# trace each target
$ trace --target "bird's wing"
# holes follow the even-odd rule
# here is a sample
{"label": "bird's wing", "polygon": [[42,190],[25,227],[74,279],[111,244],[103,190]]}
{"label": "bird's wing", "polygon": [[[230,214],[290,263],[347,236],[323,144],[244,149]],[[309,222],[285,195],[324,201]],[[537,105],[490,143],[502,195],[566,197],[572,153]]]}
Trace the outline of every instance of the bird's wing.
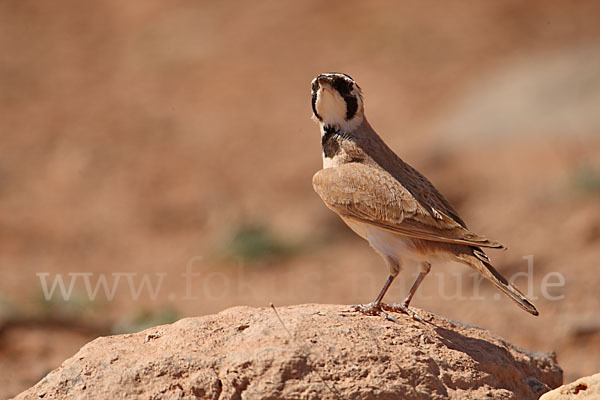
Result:
{"label": "bird's wing", "polygon": [[504,248],[501,244],[487,239],[470,231],[442,211],[422,204],[397,180],[384,170],[357,163],[349,163],[337,167],[320,170],[313,177],[313,187],[328,207],[343,217],[376,226],[395,233],[418,239],[481,247]]}

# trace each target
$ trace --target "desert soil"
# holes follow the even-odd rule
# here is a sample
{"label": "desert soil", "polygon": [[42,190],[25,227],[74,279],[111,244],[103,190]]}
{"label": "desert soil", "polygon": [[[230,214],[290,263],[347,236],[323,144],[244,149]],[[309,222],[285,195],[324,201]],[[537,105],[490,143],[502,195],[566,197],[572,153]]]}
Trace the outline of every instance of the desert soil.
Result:
{"label": "desert soil", "polygon": [[[0,397],[12,396],[27,388],[95,337],[167,322],[179,317],[211,314],[235,305],[257,306],[314,303],[351,304],[372,301],[387,275],[383,262],[360,238],[354,236],[322,203],[311,187],[311,176],[321,167],[319,131],[310,117],[309,81],[321,71],[343,71],[354,77],[365,91],[366,112],[372,125],[401,157],[427,175],[456,207],[471,229],[508,245],[509,251],[488,253],[500,272],[509,277],[532,268],[532,279],[517,275],[516,284],[534,297],[541,316],[532,318],[485,283],[479,283],[464,265],[435,264],[413,305],[446,317],[486,328],[517,346],[537,351],[555,351],[567,382],[600,371],[600,307],[598,265],[600,246],[600,35],[599,2],[462,2],[447,8],[435,2],[381,4],[369,2],[197,2],[123,1],[42,3],[28,0],[0,3],[0,134],[0,371]],[[70,300],[44,299],[39,273],[48,273],[47,279],[79,272]],[[94,283],[102,273],[113,283],[114,273],[122,274],[113,298],[100,291],[93,301],[87,296],[83,273]],[[402,300],[418,269],[408,264],[387,298]],[[137,285],[146,273],[153,283],[163,279],[155,298],[144,290],[136,299],[127,279]],[[188,281],[181,275],[188,269],[198,274]]]}

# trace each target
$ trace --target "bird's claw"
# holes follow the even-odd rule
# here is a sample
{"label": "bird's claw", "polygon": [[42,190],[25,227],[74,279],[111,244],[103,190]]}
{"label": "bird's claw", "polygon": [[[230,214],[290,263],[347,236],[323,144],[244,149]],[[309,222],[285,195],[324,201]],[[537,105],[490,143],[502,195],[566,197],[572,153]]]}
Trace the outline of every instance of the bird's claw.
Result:
{"label": "bird's claw", "polygon": [[413,318],[416,321],[424,323],[425,321],[417,314],[409,308],[406,304],[402,303],[397,303],[387,304],[383,303],[380,305],[381,309],[391,312],[401,312],[406,314]]}
{"label": "bird's claw", "polygon": [[387,320],[394,322],[400,322],[399,320],[386,312],[400,312],[406,314],[416,321],[423,323],[425,322],[420,316],[413,311],[409,309],[409,307],[403,303],[398,303],[388,304],[382,303],[378,304],[370,303],[366,305],[360,304],[351,306],[351,308],[366,315],[378,315],[382,317]]}
{"label": "bird's claw", "polygon": [[371,303],[367,305],[360,304],[351,306],[354,310],[362,313],[366,315],[379,315],[385,319],[394,322],[400,322],[398,319],[385,312],[382,308],[382,304]]}

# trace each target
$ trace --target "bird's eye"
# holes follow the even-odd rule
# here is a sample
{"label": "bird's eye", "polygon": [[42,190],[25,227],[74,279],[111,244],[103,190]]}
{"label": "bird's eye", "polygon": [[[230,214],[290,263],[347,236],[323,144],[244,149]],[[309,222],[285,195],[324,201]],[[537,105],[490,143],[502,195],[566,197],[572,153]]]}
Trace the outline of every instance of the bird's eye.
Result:
{"label": "bird's eye", "polygon": [[352,90],[352,83],[343,78],[336,78],[333,83],[333,87],[343,96],[348,96]]}
{"label": "bird's eye", "polygon": [[318,91],[319,87],[319,85],[316,79],[312,82],[312,91],[314,92]]}

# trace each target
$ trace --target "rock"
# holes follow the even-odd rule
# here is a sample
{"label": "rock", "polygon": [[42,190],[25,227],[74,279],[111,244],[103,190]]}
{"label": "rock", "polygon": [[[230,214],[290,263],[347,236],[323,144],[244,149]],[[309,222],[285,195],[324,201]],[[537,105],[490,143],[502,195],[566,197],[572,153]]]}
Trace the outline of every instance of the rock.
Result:
{"label": "rock", "polygon": [[600,373],[579,379],[573,382],[562,386],[543,395],[539,400],[591,400],[600,399]]}
{"label": "rock", "polygon": [[398,314],[399,324],[374,316],[365,316],[352,311],[347,306],[329,305],[301,305],[278,308],[281,321],[272,308],[236,307],[214,315],[183,319],[173,324],[154,327],[138,333],[97,338],[30,389],[18,395],[16,399],[103,399],[130,398],[153,399],[376,399],[491,399],[536,399],[543,393],[562,384],[562,372],[553,355],[531,353],[517,348],[484,330],[459,324],[423,311],[417,311],[429,322],[419,323],[404,315]]}

